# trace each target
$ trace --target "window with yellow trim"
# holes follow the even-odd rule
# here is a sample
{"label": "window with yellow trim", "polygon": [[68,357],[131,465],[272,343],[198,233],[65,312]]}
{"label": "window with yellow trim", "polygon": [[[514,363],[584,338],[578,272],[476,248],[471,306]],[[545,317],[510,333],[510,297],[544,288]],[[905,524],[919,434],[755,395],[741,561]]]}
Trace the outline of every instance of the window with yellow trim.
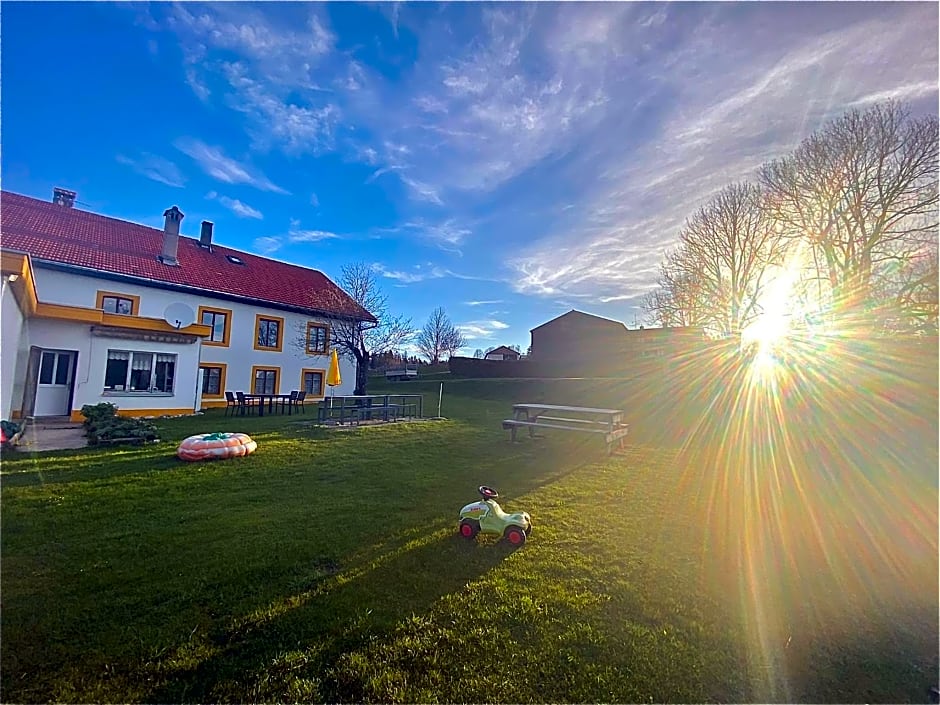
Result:
{"label": "window with yellow trim", "polygon": [[302,372],[301,386],[301,390],[305,391],[308,396],[317,397],[322,397],[324,394],[324,382],[325,372],[324,370],[304,368]]}
{"label": "window with yellow trim", "polygon": [[278,394],[278,382],[279,368],[265,367],[252,367],[252,394]]}
{"label": "window with yellow trim", "polygon": [[255,327],[256,331],[254,348],[258,350],[281,351],[282,347],[283,337],[284,319],[278,317],[266,316],[258,314],[256,317],[256,323]]}
{"label": "window with yellow trim", "polygon": [[225,389],[226,365],[218,363],[206,363],[199,366],[203,370],[202,387],[202,396],[205,398],[223,398]]}
{"label": "window with yellow trim", "polygon": [[115,292],[101,291],[97,291],[96,308],[108,313],[124,315],[138,315],[140,297]]}
{"label": "window with yellow trim", "polygon": [[218,308],[201,306],[199,309],[199,322],[210,327],[211,331],[210,335],[203,339],[203,345],[226,347],[229,346],[232,314],[232,310]]}
{"label": "window with yellow trim", "polygon": [[309,354],[326,354],[328,351],[330,329],[328,325],[314,322],[308,322],[307,326],[306,343],[306,352]]}

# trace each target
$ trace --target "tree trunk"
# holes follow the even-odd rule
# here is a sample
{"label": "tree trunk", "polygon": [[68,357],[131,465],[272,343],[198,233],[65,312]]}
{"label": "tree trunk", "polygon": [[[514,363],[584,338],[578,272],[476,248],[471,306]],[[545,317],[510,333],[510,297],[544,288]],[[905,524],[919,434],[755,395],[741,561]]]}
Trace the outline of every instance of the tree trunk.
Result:
{"label": "tree trunk", "polygon": [[354,395],[365,395],[367,386],[370,356],[367,352],[362,356],[357,356],[356,383],[354,391]]}

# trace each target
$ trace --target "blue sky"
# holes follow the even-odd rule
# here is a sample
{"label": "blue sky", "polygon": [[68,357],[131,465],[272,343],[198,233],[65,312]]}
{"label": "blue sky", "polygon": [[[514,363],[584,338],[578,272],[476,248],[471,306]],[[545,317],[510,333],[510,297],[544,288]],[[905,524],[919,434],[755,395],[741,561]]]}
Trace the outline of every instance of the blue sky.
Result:
{"label": "blue sky", "polygon": [[374,266],[395,310],[421,323],[440,304],[469,339],[466,351],[502,344],[528,345],[530,329],[573,307],[633,324],[640,298],[655,283],[657,266],[685,218],[710,194],[732,180],[749,179],[762,161],[785,153],[826,119],[890,96],[910,101],[917,113],[938,111],[938,6],[934,3],[840,3],[291,4],[4,3],[2,9],[2,188],[49,199],[54,185],[72,188],[86,209],[162,228],[162,210],[176,203],[184,212],[183,234],[198,235],[200,220],[213,220],[218,243],[321,269],[336,279],[343,264],[360,259]]}

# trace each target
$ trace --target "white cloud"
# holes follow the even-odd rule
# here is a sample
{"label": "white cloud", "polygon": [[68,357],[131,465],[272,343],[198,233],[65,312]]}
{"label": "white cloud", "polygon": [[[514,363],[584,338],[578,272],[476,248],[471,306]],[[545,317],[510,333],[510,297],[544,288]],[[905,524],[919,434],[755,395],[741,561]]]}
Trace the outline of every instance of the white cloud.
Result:
{"label": "white cloud", "polygon": [[282,242],[281,238],[275,236],[257,237],[253,242],[253,248],[262,255],[270,255],[280,249]]}
{"label": "white cloud", "polygon": [[406,284],[420,282],[432,278],[440,278],[445,276],[443,270],[435,269],[431,271],[421,272],[422,271],[408,272],[388,269],[383,265],[375,262],[372,266],[373,271],[386,278],[392,279]]}
{"label": "white cloud", "polygon": [[269,191],[289,195],[289,192],[273,183],[264,175],[235,160],[225,156],[221,148],[208,145],[200,140],[189,137],[184,137],[174,141],[174,146],[197,162],[206,174],[220,181],[231,184],[247,184],[264,191]]}
{"label": "white cloud", "polygon": [[175,163],[161,157],[146,152],[141,154],[139,158],[134,159],[121,154],[115,156],[118,163],[129,166],[136,172],[147,178],[172,187],[180,188],[184,186],[186,180]]}
{"label": "white cloud", "polygon": [[431,223],[423,219],[418,219],[407,222],[400,227],[411,232],[443,249],[454,251],[462,244],[471,233],[470,229],[457,225],[456,219],[451,218],[439,223]]}
{"label": "white cloud", "polygon": [[186,82],[200,101],[207,103],[211,94],[208,87],[199,77],[195,69],[189,66],[185,71]]}
{"label": "white cloud", "polygon": [[399,178],[412,192],[418,199],[439,205],[444,205],[439,195],[438,189],[428,184],[419,181],[403,174],[399,174]]}
{"label": "white cloud", "polygon": [[478,320],[461,323],[455,326],[463,335],[466,340],[491,339],[498,332],[509,328],[509,325],[501,321],[493,319],[494,320]]}
{"label": "white cloud", "polygon": [[318,207],[320,204],[318,197],[316,193],[312,193],[310,199],[310,204],[315,207]]}
{"label": "white cloud", "polygon": [[293,243],[300,242],[315,242],[330,239],[340,239],[339,235],[333,232],[317,230],[291,230],[288,234],[289,241]]}
{"label": "white cloud", "polygon": [[216,192],[212,191],[206,197],[211,200],[216,200],[239,217],[244,218],[259,219],[263,219],[263,214],[259,211],[237,199],[233,199],[226,196],[219,196]]}
{"label": "white cloud", "polygon": [[495,304],[503,303],[503,300],[483,300],[481,301],[468,301],[464,302],[465,305],[472,306],[490,305]]}
{"label": "white cloud", "polygon": [[372,182],[384,174],[399,170],[406,168],[406,167],[399,165],[392,165],[375,170],[367,179],[365,183],[367,184]]}

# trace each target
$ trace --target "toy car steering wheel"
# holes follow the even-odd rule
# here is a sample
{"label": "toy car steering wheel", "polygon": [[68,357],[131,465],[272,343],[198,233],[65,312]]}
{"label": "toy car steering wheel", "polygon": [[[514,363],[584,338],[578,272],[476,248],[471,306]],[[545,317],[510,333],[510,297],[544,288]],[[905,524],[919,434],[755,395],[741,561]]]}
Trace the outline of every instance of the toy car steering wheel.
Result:
{"label": "toy car steering wheel", "polygon": [[496,498],[499,496],[497,491],[491,487],[485,486],[480,486],[478,489],[479,493],[486,499]]}

